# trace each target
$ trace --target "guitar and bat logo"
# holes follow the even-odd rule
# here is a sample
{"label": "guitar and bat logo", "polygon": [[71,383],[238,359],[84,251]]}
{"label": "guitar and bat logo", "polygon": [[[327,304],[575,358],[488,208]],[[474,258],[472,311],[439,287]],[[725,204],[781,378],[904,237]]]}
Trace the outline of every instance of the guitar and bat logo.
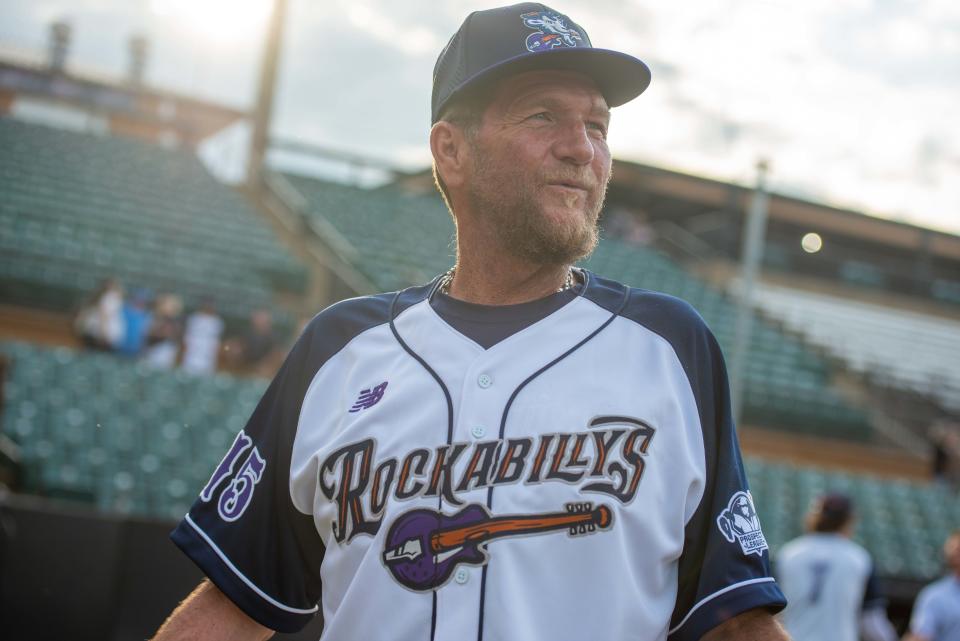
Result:
{"label": "guitar and bat logo", "polygon": [[566,503],[566,511],[526,515],[491,516],[483,504],[470,504],[452,516],[430,509],[415,509],[398,516],[387,534],[383,562],[398,583],[414,591],[430,591],[445,584],[459,564],[484,565],[488,560],[487,543],[497,538],[548,533],[566,529],[571,536],[587,535],[610,527],[613,519],[611,509],[605,505],[594,508],[590,502]]}

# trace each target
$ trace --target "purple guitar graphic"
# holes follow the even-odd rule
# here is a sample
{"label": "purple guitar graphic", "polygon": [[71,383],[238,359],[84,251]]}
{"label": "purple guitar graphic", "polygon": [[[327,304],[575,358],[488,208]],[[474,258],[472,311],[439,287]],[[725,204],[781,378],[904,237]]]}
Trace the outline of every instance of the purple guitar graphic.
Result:
{"label": "purple guitar graphic", "polygon": [[612,524],[612,511],[603,504],[594,510],[590,502],[565,504],[566,511],[542,514],[491,517],[482,504],[470,504],[452,517],[431,509],[414,509],[399,516],[392,525],[387,535],[383,561],[396,580],[412,590],[425,591],[435,589],[445,583],[459,564],[482,565],[487,561],[485,543],[495,538],[542,533],[566,529],[571,536],[593,533],[597,528],[606,529]]}

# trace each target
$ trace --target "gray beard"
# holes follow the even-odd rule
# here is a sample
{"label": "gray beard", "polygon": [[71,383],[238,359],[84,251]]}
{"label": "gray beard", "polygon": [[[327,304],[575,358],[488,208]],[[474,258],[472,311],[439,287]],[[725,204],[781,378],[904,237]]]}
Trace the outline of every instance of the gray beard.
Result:
{"label": "gray beard", "polygon": [[483,154],[478,152],[475,172],[467,187],[467,196],[472,210],[476,215],[484,217],[495,233],[501,247],[515,257],[542,265],[570,265],[590,255],[598,242],[598,219],[603,202],[601,198],[587,220],[572,228],[547,225],[543,217],[535,195],[515,174],[505,180],[493,173]]}

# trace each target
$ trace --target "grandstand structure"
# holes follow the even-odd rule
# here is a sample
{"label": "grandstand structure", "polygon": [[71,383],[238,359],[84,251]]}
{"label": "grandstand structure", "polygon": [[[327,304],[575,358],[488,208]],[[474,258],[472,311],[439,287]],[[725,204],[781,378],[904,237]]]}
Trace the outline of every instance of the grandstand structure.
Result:
{"label": "grandstand structure", "polygon": [[129,284],[182,294],[188,306],[195,306],[203,297],[215,295],[221,312],[234,323],[244,320],[252,308],[272,305],[272,291],[303,292],[306,274],[242,195],[212,178],[189,149],[166,149],[149,143],[117,136],[95,136],[2,118],[0,126],[0,191],[5,195],[0,203],[0,295],[6,303],[52,309],[74,308],[102,279],[119,274]]}
{"label": "grandstand structure", "polygon": [[[228,109],[183,98],[172,111],[158,106],[174,98],[140,88],[100,85],[56,72],[56,77],[86,89],[53,96],[52,73],[7,65],[17,73],[0,74],[0,376],[0,446],[18,493],[79,504],[101,513],[170,522],[184,513],[266,388],[267,380],[221,373],[204,379],[78,350],[70,328],[71,313],[104,277],[117,277],[128,285],[180,293],[190,308],[212,294],[234,328],[259,306],[282,311],[291,324],[342,298],[422,284],[454,264],[454,226],[427,172],[399,173],[380,186],[366,187],[274,168],[253,189],[222,184],[196,156],[197,142],[243,116]],[[746,374],[745,418],[741,433],[751,483],[773,552],[800,531],[808,501],[824,490],[847,490],[861,509],[858,539],[873,551],[883,577],[906,585],[900,597],[909,602],[918,585],[939,573],[939,542],[960,523],[960,497],[928,478],[926,434],[931,424],[960,420],[960,237],[774,194]],[[602,241],[583,267],[631,285],[677,295],[698,308],[726,351],[732,349],[738,296],[736,267],[749,190],[743,187],[618,160],[602,221]],[[69,119],[66,128],[20,118],[43,101],[92,114],[87,120]],[[802,235],[813,232],[823,239],[823,250],[811,254],[800,247]],[[138,100],[103,102],[102,95],[139,96]]]}

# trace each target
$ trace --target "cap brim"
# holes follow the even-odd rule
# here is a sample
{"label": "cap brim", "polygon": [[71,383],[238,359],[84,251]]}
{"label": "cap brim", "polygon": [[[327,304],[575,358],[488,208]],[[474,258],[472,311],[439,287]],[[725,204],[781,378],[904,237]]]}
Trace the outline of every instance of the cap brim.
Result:
{"label": "cap brim", "polygon": [[451,99],[474,87],[485,86],[507,76],[534,70],[551,69],[576,71],[593,78],[610,108],[617,107],[639,96],[650,84],[651,74],[647,65],[637,58],[624,53],[610,50],[584,47],[557,49],[536,53],[519,55],[487,68],[462,82],[438,107],[438,114]]}

